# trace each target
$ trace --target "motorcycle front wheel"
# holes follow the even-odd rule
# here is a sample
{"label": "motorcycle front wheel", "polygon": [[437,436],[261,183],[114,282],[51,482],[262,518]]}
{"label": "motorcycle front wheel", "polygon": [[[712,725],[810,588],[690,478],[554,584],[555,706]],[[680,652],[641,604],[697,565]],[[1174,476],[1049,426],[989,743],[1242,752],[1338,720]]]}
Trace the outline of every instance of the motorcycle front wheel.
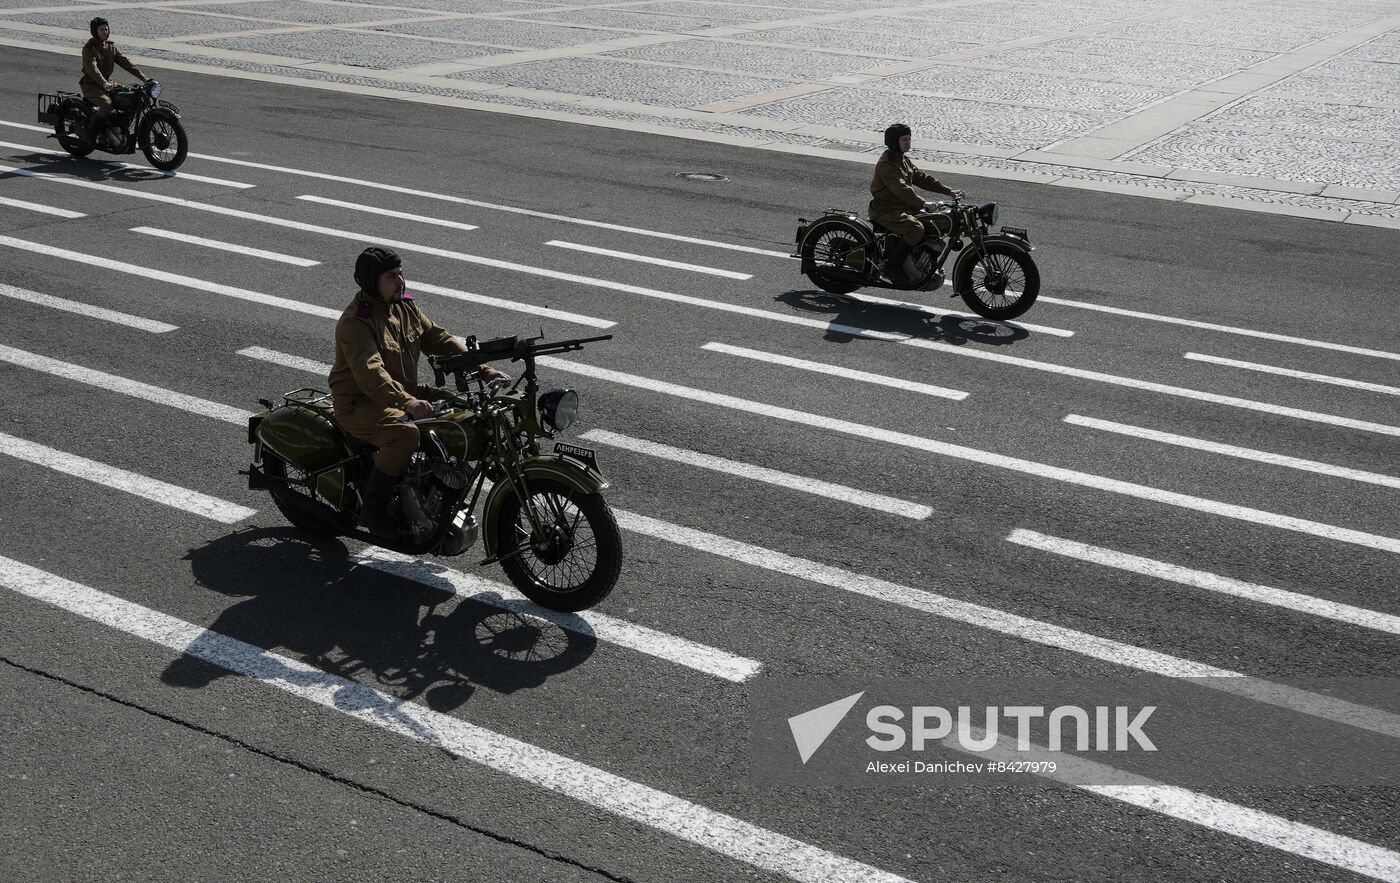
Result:
{"label": "motorcycle front wheel", "polygon": [[163,171],[172,171],[182,165],[186,158],[188,149],[187,135],[180,121],[172,117],[162,115],[149,117],[143,125],[139,134],[139,144],[143,153],[152,166]]}
{"label": "motorcycle front wheel", "polygon": [[1027,253],[1001,242],[987,242],[982,256],[968,255],[971,259],[959,262],[955,269],[955,289],[973,312],[985,318],[995,320],[1010,320],[1023,314],[1032,306],[1038,295],[1040,282],[1037,266]]}
{"label": "motorcycle front wheel", "polygon": [[[512,584],[533,602],[550,609],[569,613],[586,609],[602,601],[613,588],[621,571],[621,539],[614,515],[600,494],[585,494],[554,480],[532,480],[525,506],[516,493],[503,500],[497,523],[497,552],[502,567]],[[539,530],[534,529],[525,507],[535,515]]]}
{"label": "motorcycle front wheel", "polygon": [[55,133],[60,144],[66,152],[75,157],[87,157],[95,148],[83,142],[80,136],[87,124],[87,116],[80,105],[70,102],[61,107],[55,127]]}

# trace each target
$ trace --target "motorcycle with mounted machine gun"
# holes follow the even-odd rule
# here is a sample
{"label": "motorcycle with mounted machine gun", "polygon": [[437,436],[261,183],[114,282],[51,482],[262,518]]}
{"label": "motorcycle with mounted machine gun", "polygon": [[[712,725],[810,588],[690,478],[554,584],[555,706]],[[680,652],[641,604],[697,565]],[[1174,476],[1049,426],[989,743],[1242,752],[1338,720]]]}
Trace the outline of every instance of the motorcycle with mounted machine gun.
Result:
{"label": "motorcycle with mounted machine gun", "polygon": [[[598,604],[615,586],[623,560],[618,525],[602,493],[608,487],[592,450],[559,442],[546,454],[540,444],[568,428],[577,416],[578,396],[572,389],[554,388],[541,394],[536,374],[536,357],[580,350],[584,345],[612,338],[605,336],[551,342],[507,337],[479,343],[469,336],[466,353],[429,358],[438,388],[453,376],[457,393],[442,388],[431,417],[415,421],[421,442],[388,505],[398,536],[389,538],[357,528],[364,487],[372,471],[375,448],[346,433],[335,420],[328,392],[304,388],[285,393],[281,404],[260,400],[266,410],[249,418],[248,436],[254,459],[247,472],[250,488],[267,491],[280,512],[295,526],[318,537],[346,536],[408,555],[462,555],[481,537],[486,555],[481,564],[499,564],[513,585],[534,602],[554,610],[575,612]],[[475,375],[477,366],[501,359],[525,363],[519,379],[485,382]]]}

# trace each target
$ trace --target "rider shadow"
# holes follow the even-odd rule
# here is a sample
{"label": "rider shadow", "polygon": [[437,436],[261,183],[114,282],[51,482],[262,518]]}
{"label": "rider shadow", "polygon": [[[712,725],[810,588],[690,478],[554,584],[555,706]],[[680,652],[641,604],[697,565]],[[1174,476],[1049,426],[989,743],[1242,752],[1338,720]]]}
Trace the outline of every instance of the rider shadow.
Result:
{"label": "rider shadow", "polygon": [[1023,327],[970,315],[935,315],[921,311],[913,304],[908,307],[868,302],[855,296],[835,294],[819,290],[792,290],[776,297],[777,301],[805,312],[829,314],[831,318],[824,340],[836,343],[846,343],[863,339],[858,332],[866,330],[898,335],[908,338],[936,340],[955,345],[972,343],[996,346],[1009,345],[1030,337],[1030,332]]}
{"label": "rider shadow", "polygon": [[[549,676],[577,667],[592,654],[597,639],[512,610],[466,597],[456,604],[453,594],[360,564],[340,540],[313,540],[289,527],[244,529],[189,551],[192,574],[202,586],[227,595],[247,598],[224,610],[191,649],[213,658],[228,657],[225,636],[296,659],[318,671],[298,671],[264,654],[258,666],[295,683],[324,681],[324,672],[385,689],[397,703],[419,699],[436,711],[449,711],[466,703],[478,686],[504,693],[541,686]],[[201,688],[232,671],[186,654],[172,663],[161,676],[170,685]],[[362,686],[338,687],[335,704],[348,710],[385,705],[383,698]]]}
{"label": "rider shadow", "polygon": [[26,155],[12,155],[11,160],[28,163],[29,170],[40,171],[85,179],[94,182],[114,181],[124,183],[137,183],[170,179],[172,175],[150,168],[123,165],[120,160],[89,157],[80,159],[66,154],[34,153]]}

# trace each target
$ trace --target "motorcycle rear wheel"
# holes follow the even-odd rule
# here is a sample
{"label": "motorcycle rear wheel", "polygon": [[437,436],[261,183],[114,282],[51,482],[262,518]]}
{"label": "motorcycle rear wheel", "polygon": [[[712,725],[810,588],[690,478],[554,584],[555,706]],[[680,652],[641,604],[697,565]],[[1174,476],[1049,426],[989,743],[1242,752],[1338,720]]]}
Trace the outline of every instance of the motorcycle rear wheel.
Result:
{"label": "motorcycle rear wheel", "polygon": [[574,612],[590,608],[603,600],[612,590],[620,573],[622,558],[620,534],[611,509],[600,494],[584,494],[558,481],[538,480],[530,482],[528,503],[541,525],[540,536],[534,530],[517,494],[513,493],[503,501],[497,522],[497,553],[502,567],[512,584],[531,600],[545,608],[563,612]]}
{"label": "motorcycle rear wheel", "polygon": [[55,125],[55,134],[59,143],[67,153],[75,157],[86,157],[94,150],[94,146],[86,144],[81,140],[81,134],[86,126],[88,117],[81,106],[73,102],[61,105],[59,117]]}
{"label": "motorcycle rear wheel", "polygon": [[828,271],[840,269],[853,272],[845,263],[847,251],[862,247],[853,238],[850,230],[842,226],[831,225],[824,227],[819,227],[804,238],[801,253],[803,264],[814,268],[806,274],[812,283],[822,290],[836,294],[846,294],[859,289],[860,285],[838,278],[831,272],[823,272],[824,266]]}
{"label": "motorcycle rear wheel", "polygon": [[178,119],[162,115],[148,117],[142,126],[138,139],[141,150],[152,166],[163,171],[173,171],[183,164],[187,156],[188,142],[184,128]]}
{"label": "motorcycle rear wheel", "polygon": [[959,263],[955,269],[955,281],[956,290],[970,309],[981,317],[994,320],[1011,320],[1023,314],[1034,304],[1039,292],[1040,282],[1038,269],[1032,258],[1023,251],[1001,242],[987,242],[982,257],[970,255],[972,259]]}
{"label": "motorcycle rear wheel", "polygon": [[288,477],[289,468],[287,463],[269,450],[264,450],[262,457],[262,470],[269,479],[269,492],[277,509],[291,524],[304,532],[317,537],[335,537],[343,532],[337,524],[330,508],[326,505],[327,517],[323,519],[307,514],[291,496],[301,497],[303,502],[310,502],[325,506],[295,485],[279,481]]}

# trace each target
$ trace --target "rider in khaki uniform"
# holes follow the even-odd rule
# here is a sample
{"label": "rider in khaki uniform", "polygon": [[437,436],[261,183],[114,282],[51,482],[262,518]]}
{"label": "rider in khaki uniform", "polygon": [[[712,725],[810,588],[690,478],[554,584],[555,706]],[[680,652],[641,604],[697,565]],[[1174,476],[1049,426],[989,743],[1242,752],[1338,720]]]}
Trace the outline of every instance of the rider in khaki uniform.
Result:
{"label": "rider in khaki uniform", "polygon": [[119,85],[110,78],[118,65],[144,82],[149,79],[127,58],[110,39],[110,26],[105,18],[97,17],[90,21],[91,39],[85,44],[82,53],[82,75],[79,85],[84,98],[96,107],[95,113],[90,117],[83,138],[90,143],[112,112],[113,102],[110,95]]}
{"label": "rider in khaki uniform", "polygon": [[[347,433],[379,448],[373,473],[367,484],[360,524],[374,533],[391,534],[393,529],[388,506],[392,493],[419,444],[419,429],[411,422],[399,422],[406,414],[414,420],[431,417],[432,407],[426,399],[438,398],[436,389],[418,384],[417,370],[419,354],[442,355],[465,352],[464,343],[431,321],[406,291],[400,258],[393,250],[371,246],[358,257],[354,277],[360,288],[338,321],[335,336],[335,361],[329,379],[336,419]],[[482,366],[481,371],[486,378],[509,378],[493,368]]]}
{"label": "rider in khaki uniform", "polygon": [[869,218],[900,236],[888,256],[887,269],[911,278],[918,273],[911,260],[914,251],[924,240],[926,233],[939,234],[941,221],[946,224],[946,219],[933,217],[920,219],[912,215],[929,204],[916,192],[915,187],[951,196],[957,193],[933,176],[918,169],[907,156],[912,143],[911,130],[906,124],[896,123],[885,129],[884,139],[887,149],[878,160],[871,186],[872,200],[869,206]]}

